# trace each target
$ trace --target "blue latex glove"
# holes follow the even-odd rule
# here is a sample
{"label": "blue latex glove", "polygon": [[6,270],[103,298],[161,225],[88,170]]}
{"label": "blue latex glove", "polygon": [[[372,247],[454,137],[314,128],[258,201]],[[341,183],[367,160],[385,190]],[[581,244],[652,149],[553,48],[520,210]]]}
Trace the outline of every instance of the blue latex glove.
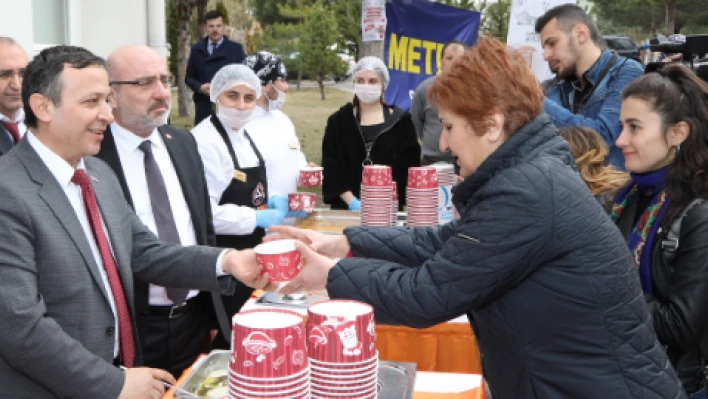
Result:
{"label": "blue latex glove", "polygon": [[350,201],[350,202],[348,205],[348,209],[354,211],[360,211],[361,209],[361,203],[359,199],[355,197]]}
{"label": "blue latex glove", "polygon": [[307,211],[303,210],[298,210],[300,211],[289,211],[287,215],[289,217],[300,218],[304,218],[308,215]]}
{"label": "blue latex glove", "polygon": [[281,212],[280,210],[270,209],[264,210],[256,210],[256,226],[266,229],[274,225],[278,225],[282,223],[285,217],[285,213]]}
{"label": "blue latex glove", "polygon": [[269,198],[267,205],[269,209],[275,209],[280,211],[283,213],[287,213],[289,210],[288,198],[285,196],[273,196]]}

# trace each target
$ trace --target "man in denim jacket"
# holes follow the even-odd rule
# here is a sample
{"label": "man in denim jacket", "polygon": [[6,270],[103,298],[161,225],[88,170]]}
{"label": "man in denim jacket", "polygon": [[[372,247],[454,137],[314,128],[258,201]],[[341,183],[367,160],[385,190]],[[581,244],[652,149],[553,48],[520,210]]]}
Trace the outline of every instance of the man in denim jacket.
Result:
{"label": "man in denim jacket", "polygon": [[556,77],[552,82],[544,82],[545,96],[544,109],[558,127],[569,126],[584,126],[595,130],[602,136],[608,145],[609,153],[606,162],[624,170],[624,159],[621,151],[615,146],[615,142],[621,131],[619,119],[621,104],[621,93],[625,86],[645,72],[643,66],[638,62],[616,55],[605,47],[604,39],[600,36],[594,23],[583,9],[573,4],[563,4],[549,10],[536,21],[535,31],[540,34],[545,58]]}

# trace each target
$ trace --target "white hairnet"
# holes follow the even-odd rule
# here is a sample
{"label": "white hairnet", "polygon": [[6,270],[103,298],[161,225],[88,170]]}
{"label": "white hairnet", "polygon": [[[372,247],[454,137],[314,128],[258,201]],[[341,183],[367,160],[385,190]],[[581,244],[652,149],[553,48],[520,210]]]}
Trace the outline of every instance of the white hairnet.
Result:
{"label": "white hairnet", "polygon": [[256,98],[260,98],[262,89],[261,82],[252,69],[244,65],[236,64],[232,64],[223,67],[216,73],[210,84],[210,99],[212,103],[216,103],[218,96],[225,91],[239,85],[244,85],[254,90]]}
{"label": "white hairnet", "polygon": [[385,89],[388,85],[390,80],[388,70],[383,61],[377,57],[373,56],[367,56],[359,60],[353,70],[351,75],[355,77],[359,72],[366,71],[371,71],[379,75],[382,81]]}

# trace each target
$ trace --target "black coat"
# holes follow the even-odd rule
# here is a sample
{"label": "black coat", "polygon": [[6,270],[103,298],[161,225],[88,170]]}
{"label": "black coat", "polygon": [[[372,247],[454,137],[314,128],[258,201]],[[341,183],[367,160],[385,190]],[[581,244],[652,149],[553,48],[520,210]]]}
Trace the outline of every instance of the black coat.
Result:
{"label": "black coat", "polygon": [[[653,241],[650,266],[653,295],[645,295],[653,320],[655,330],[661,344],[665,346],[668,355],[687,392],[695,392],[705,385],[706,377],[703,371],[701,352],[708,353],[708,201],[691,209],[682,220],[678,248],[672,261],[665,258],[660,243],[665,237],[671,223],[666,217],[661,223],[661,230]],[[637,201],[630,201],[627,208],[617,222],[626,238],[631,231],[635,214],[644,210],[636,209]]]}
{"label": "black coat", "polygon": [[203,83],[210,83],[214,76],[222,67],[232,64],[241,64],[245,58],[245,54],[242,45],[232,41],[225,37],[221,45],[210,56],[207,48],[209,38],[207,37],[192,45],[188,61],[185,78],[185,82],[193,91],[193,97],[197,111],[199,121],[195,120],[195,125],[200,121],[208,116],[211,111],[211,104],[209,96],[202,94],[199,89]]}
{"label": "black coat", "polygon": [[[322,145],[323,187],[322,186],[324,202],[332,205],[332,209],[347,209],[347,205],[339,195],[349,190],[359,199],[362,174],[362,165],[367,158],[367,152],[364,139],[355,116],[353,104],[349,102],[328,118]],[[420,165],[421,149],[409,113],[395,106],[389,106],[391,113],[384,123],[384,127],[371,146],[369,159],[375,164],[388,165],[392,167],[393,178],[397,183],[400,207],[404,205],[408,168]]]}
{"label": "black coat", "polygon": [[453,191],[462,218],[440,228],[350,228],[345,231],[355,258],[342,259],[329,273],[327,289],[331,298],[351,298],[373,304],[378,323],[401,324],[423,329],[467,313],[479,343],[485,376],[495,399],[553,398],[686,398],[682,387],[654,332],[633,261],[622,236],[576,172],[568,143],[558,136],[550,118],[543,114],[514,134]]}
{"label": "black coat", "polygon": [[[203,167],[194,138],[189,132],[174,128],[168,125],[163,125],[158,129],[169,153],[182,187],[182,191],[189,209],[194,228],[197,245],[203,245],[216,246],[216,242],[212,219],[211,209]],[[133,208],[133,202],[113,136],[109,126],[105,132],[100,151],[96,156],[106,161],[117,176],[128,204]],[[147,319],[149,308],[149,283],[141,280],[137,276],[134,280],[135,292],[136,323],[141,344],[145,348],[147,333]],[[199,299],[210,302],[219,328],[226,339],[230,339],[231,329],[219,292],[208,293],[202,292]]]}

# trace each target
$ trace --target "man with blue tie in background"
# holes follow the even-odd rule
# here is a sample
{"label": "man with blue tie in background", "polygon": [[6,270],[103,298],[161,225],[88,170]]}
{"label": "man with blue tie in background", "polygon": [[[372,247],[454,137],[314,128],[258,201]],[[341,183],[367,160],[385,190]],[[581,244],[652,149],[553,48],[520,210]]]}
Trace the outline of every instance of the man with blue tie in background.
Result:
{"label": "man with blue tie in background", "polygon": [[225,27],[223,14],[217,10],[205,12],[204,19],[207,36],[194,44],[191,49],[186,72],[185,82],[194,92],[193,97],[195,105],[195,126],[210,115],[212,110],[209,94],[210,83],[216,73],[225,65],[242,63],[245,57],[245,53],[241,44],[232,41],[224,36]]}

